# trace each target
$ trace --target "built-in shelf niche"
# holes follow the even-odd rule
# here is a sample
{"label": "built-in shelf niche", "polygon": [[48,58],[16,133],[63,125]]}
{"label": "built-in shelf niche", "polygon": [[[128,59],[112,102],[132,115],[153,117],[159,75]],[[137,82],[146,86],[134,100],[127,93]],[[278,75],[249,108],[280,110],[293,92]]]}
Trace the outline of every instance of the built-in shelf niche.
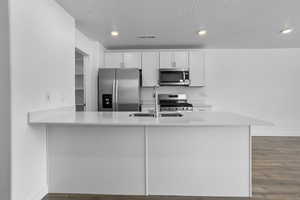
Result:
{"label": "built-in shelf niche", "polygon": [[75,99],[76,111],[85,111],[86,104],[85,99],[85,86],[84,61],[84,55],[76,51],[75,56]]}

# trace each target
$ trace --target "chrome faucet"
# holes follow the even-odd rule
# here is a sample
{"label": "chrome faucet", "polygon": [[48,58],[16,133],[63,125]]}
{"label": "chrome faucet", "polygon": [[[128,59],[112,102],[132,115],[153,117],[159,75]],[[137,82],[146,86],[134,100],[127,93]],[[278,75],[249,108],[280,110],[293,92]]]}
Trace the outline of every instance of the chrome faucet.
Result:
{"label": "chrome faucet", "polygon": [[160,107],[158,101],[158,91],[157,91],[159,87],[159,85],[155,85],[153,88],[153,96],[155,100],[154,116],[156,118],[160,117],[159,116]]}

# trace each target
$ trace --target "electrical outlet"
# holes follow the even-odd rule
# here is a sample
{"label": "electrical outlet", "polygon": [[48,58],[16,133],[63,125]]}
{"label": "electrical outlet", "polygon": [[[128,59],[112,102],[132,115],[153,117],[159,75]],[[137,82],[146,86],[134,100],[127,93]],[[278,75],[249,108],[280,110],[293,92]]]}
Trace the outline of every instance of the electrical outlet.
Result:
{"label": "electrical outlet", "polygon": [[46,95],[46,101],[49,102],[51,101],[51,96],[49,92],[47,92]]}

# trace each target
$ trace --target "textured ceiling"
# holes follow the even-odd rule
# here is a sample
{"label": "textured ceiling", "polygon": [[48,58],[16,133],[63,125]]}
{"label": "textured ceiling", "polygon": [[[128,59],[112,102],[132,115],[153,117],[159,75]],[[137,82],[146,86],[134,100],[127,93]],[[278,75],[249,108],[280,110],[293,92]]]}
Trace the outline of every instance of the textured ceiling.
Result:
{"label": "textured ceiling", "polygon": [[[76,20],[77,27],[84,33],[93,39],[101,42],[105,47],[110,49],[133,48],[245,48],[291,48],[300,47],[300,0],[57,0]],[[294,28],[294,32],[289,35],[280,35],[279,31],[286,27],[290,27]],[[197,31],[204,28],[209,32],[205,37],[198,37]],[[154,35],[158,37],[154,39],[140,39],[136,37],[140,35]],[[109,33],[113,30],[117,30],[121,33],[118,38],[112,38]]]}

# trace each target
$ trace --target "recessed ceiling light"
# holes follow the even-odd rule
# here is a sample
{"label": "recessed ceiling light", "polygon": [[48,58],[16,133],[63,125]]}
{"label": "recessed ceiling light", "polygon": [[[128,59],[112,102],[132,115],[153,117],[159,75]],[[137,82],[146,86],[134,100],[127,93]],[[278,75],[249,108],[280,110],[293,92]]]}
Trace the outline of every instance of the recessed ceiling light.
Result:
{"label": "recessed ceiling light", "polygon": [[198,35],[201,36],[203,36],[207,34],[207,30],[200,30],[199,32],[198,30]]}
{"label": "recessed ceiling light", "polygon": [[291,28],[287,28],[280,31],[281,34],[289,34],[294,31],[293,30],[292,28]]}
{"label": "recessed ceiling light", "polygon": [[111,37],[112,35],[114,37],[119,35],[119,32],[117,31],[112,31],[111,33]]}

